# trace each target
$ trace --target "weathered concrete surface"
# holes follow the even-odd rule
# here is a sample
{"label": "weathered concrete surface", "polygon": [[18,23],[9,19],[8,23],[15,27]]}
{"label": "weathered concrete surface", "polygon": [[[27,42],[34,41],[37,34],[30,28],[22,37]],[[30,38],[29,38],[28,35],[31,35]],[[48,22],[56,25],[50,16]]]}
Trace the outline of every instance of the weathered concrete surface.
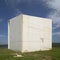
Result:
{"label": "weathered concrete surface", "polygon": [[14,50],[24,52],[38,51],[41,50],[48,50],[52,49],[52,20],[50,19],[43,18],[32,16],[22,14],[20,15],[15,17],[9,20],[8,25],[8,48]]}

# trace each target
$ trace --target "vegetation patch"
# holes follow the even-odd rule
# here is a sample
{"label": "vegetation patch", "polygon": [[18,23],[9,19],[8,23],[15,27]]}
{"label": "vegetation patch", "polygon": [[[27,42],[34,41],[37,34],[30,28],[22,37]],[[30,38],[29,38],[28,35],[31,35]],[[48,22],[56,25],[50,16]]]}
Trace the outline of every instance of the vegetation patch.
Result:
{"label": "vegetation patch", "polygon": [[[26,53],[17,52],[10,50],[9,51],[6,47],[4,48],[0,48],[0,60],[60,60],[60,47],[53,47],[53,49],[49,51],[39,51]],[[25,57],[14,57],[16,54],[24,56]]]}

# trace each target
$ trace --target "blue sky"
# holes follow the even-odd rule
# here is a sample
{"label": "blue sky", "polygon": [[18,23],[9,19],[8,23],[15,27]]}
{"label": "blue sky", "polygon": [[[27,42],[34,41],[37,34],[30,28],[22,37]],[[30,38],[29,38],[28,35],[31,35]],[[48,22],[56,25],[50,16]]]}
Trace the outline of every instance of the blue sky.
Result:
{"label": "blue sky", "polygon": [[53,22],[53,36],[52,34],[53,38],[53,42],[60,42],[60,0],[0,0],[0,44],[7,44],[8,40],[7,37],[8,39],[8,20],[22,13],[34,16],[37,16],[47,18],[51,18]]}

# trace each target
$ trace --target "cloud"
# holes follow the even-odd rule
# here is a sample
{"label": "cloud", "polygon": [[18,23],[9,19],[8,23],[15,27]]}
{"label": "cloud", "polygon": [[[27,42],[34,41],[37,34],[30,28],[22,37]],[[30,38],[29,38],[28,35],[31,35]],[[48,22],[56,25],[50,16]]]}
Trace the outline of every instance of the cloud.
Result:
{"label": "cloud", "polygon": [[4,21],[2,20],[4,19],[0,18],[0,22]]}
{"label": "cloud", "polygon": [[47,17],[51,18],[53,20],[53,24],[56,24],[55,28],[54,26],[53,29],[54,30],[60,27],[60,0],[41,0],[43,1],[39,0],[5,0],[5,4],[6,2],[7,6],[11,6],[9,7],[14,8],[14,14],[15,16],[20,14],[21,13],[20,9],[17,8],[20,3],[23,3],[30,4],[30,5],[35,3],[36,5],[36,3],[41,4],[42,1],[43,3],[43,5],[47,5],[47,9],[48,8],[54,9],[54,11],[51,11],[48,15]]}
{"label": "cloud", "polygon": [[13,10],[13,16],[16,16],[20,14],[21,13],[22,13],[20,10],[20,6],[18,9],[18,5],[21,3],[26,3],[27,1],[28,4],[32,2],[32,0],[5,0],[6,5]]}
{"label": "cloud", "polygon": [[58,23],[54,28],[53,26],[53,30],[54,30],[60,27],[60,25]]}
{"label": "cloud", "polygon": [[[55,10],[53,11],[55,12],[50,12],[52,13],[48,14],[48,17],[52,19],[53,20],[53,24],[55,24],[57,25],[53,27],[53,31],[54,30],[60,27],[60,0],[48,0],[46,3],[49,5],[47,6]],[[53,35],[60,35],[60,32],[54,32]]]}
{"label": "cloud", "polygon": [[0,39],[2,36],[3,38],[8,36],[4,35],[0,35]]}
{"label": "cloud", "polygon": [[60,25],[60,0],[51,0],[53,1],[49,1],[47,2],[48,6],[54,9],[55,9],[55,11],[50,13],[48,16],[48,17],[52,18],[53,22],[54,23],[58,23],[56,24]]}
{"label": "cloud", "polygon": [[53,23],[57,24],[56,23],[60,25],[60,14],[59,16],[60,12],[60,11],[55,11],[54,13],[52,12],[47,16],[51,18],[52,18],[53,22]]}
{"label": "cloud", "polygon": [[[44,6],[42,8],[44,7],[45,9],[44,5],[45,6],[46,1],[49,1],[47,0],[5,0],[6,5],[10,8],[14,9],[15,13],[13,14],[20,15],[18,14],[22,11],[20,10],[24,11],[23,9],[27,10],[31,12],[35,11],[33,12],[37,11],[35,12],[39,12],[43,9],[41,9],[39,11],[38,7],[41,8],[40,6]],[[42,12],[41,16],[43,14]],[[34,13],[37,14],[39,13]],[[47,8],[46,10],[48,10]],[[46,6],[47,6],[47,5],[46,4]],[[30,8],[29,9],[29,7],[30,7]],[[25,11],[25,12],[26,12],[27,11]]]}
{"label": "cloud", "polygon": [[60,17],[58,12],[60,12],[60,11],[56,11],[55,13],[51,12],[53,13],[47,16],[53,20],[53,24],[57,24],[55,25],[57,26],[53,27],[54,30],[60,27]]}
{"label": "cloud", "polygon": [[53,35],[60,35],[60,32],[54,32]]}
{"label": "cloud", "polygon": [[50,7],[56,9],[56,10],[60,10],[59,6],[60,8],[60,0],[48,0],[47,3]]}

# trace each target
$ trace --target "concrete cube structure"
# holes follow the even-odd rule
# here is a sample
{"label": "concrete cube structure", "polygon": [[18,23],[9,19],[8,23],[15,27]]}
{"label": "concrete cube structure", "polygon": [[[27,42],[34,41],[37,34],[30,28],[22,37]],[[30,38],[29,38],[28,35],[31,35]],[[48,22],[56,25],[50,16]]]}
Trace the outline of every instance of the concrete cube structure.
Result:
{"label": "concrete cube structure", "polygon": [[52,49],[52,21],[53,20],[44,18],[32,16],[23,14],[20,14],[20,15],[13,18],[8,21],[8,49],[15,50],[16,51],[27,52],[38,51],[42,50],[41,51],[45,50],[49,50]]}

